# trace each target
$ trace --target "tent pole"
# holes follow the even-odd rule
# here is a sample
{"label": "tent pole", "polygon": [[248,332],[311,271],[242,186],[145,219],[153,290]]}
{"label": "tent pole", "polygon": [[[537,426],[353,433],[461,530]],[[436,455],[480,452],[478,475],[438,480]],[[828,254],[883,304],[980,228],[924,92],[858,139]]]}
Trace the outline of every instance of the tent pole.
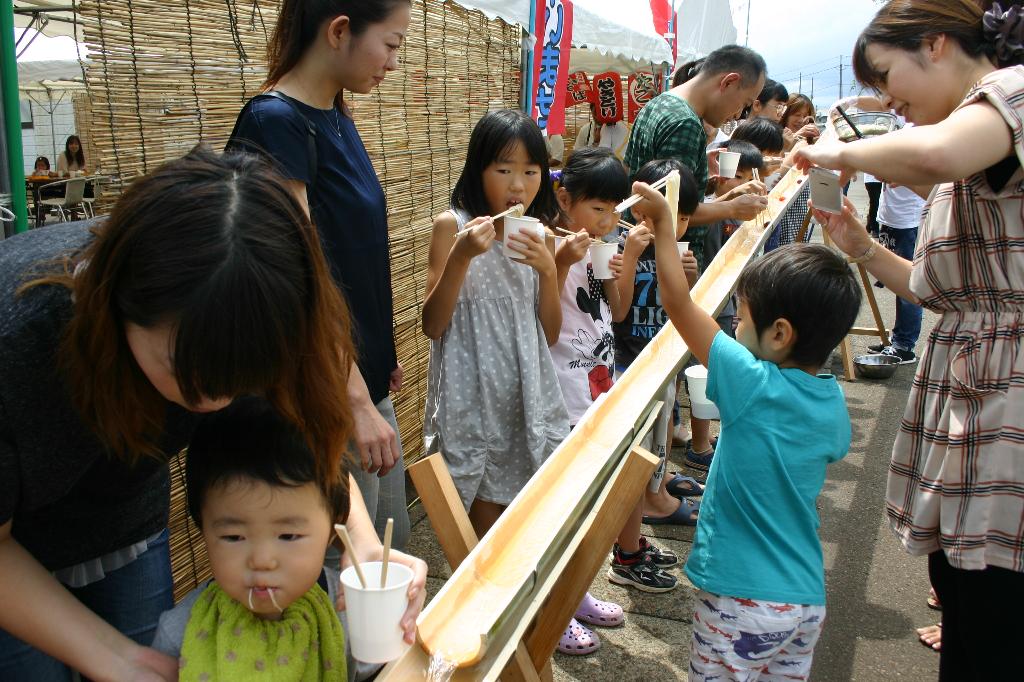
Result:
{"label": "tent pole", "polygon": [[[528,40],[524,39],[523,44],[523,76],[522,80],[523,86],[522,105],[525,112],[532,117],[533,96],[534,86],[533,81],[534,59],[535,49],[531,49]],[[530,27],[525,27],[527,30],[527,35],[531,35],[536,26],[537,0],[530,0]],[[539,35],[536,40],[540,40]]]}
{"label": "tent pole", "polygon": [[14,45],[14,28],[13,0],[0,0],[0,87],[2,87],[2,103],[9,187],[0,187],[0,191],[10,191],[13,210],[17,217],[15,232],[23,232],[28,229],[26,196],[24,191],[25,183],[18,88],[17,67]]}

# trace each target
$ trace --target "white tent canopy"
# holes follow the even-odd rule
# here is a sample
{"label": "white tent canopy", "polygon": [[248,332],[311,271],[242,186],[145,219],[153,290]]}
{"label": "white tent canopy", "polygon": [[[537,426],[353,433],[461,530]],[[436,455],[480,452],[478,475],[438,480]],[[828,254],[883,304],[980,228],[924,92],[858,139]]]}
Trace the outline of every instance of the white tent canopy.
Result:
{"label": "white tent canopy", "polygon": [[64,92],[84,89],[85,85],[82,78],[82,67],[77,60],[52,60],[44,61],[18,62],[18,73],[19,91],[31,95],[38,93],[54,95],[58,95]]}
{"label": "white tent canopy", "polygon": [[[604,57],[614,59],[658,64],[671,62],[671,49],[665,39],[655,31],[649,0],[573,0],[573,43],[576,47],[594,51]],[[481,11],[490,18],[498,17],[511,24],[519,24],[532,33],[533,28],[530,24],[530,14],[531,0],[456,0],[458,4]],[[578,50],[574,50],[572,61],[573,67],[577,69],[576,58]]]}
{"label": "white tent canopy", "polygon": [[75,39],[79,42],[83,42],[82,25],[76,21],[74,6],[77,0],[13,0],[15,28],[32,28],[49,37],[67,36]]}
{"label": "white tent canopy", "polygon": [[679,0],[676,4],[680,19],[678,34],[678,63],[682,63],[705,56],[720,46],[737,43],[737,28],[734,22],[734,15],[729,0]]}
{"label": "white tent canopy", "polygon": [[[626,73],[672,63],[672,50],[666,40],[655,31],[649,0],[574,0],[573,50],[570,62],[572,70],[582,70],[592,73],[610,70]],[[679,62],[703,56],[722,45],[735,42],[737,34],[728,0],[672,0],[679,13]],[[519,24],[532,31],[529,25],[531,0],[455,0],[461,5],[484,12],[490,18],[498,17],[511,24]]]}

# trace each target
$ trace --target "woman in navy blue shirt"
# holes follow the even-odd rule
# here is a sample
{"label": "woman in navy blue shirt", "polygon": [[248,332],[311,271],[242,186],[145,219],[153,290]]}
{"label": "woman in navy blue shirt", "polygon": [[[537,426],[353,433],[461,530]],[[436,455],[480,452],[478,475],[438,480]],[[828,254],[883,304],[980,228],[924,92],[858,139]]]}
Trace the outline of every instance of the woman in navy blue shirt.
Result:
{"label": "woman in navy blue shirt", "polygon": [[345,90],[367,94],[398,66],[398,52],[405,38],[411,13],[410,0],[284,0],[268,51],[269,73],[264,88],[277,96],[258,96],[241,113],[233,140],[251,148],[257,148],[273,158],[316,224],[333,275],[350,307],[358,358],[351,374],[348,392],[356,422],[355,448],[360,458],[360,470],[352,472],[358,483],[379,534],[388,516],[395,519],[394,545],[403,549],[409,530],[404,487],[404,473],[396,418],[389,393],[401,389],[402,370],[395,353],[386,198],[342,95]]}

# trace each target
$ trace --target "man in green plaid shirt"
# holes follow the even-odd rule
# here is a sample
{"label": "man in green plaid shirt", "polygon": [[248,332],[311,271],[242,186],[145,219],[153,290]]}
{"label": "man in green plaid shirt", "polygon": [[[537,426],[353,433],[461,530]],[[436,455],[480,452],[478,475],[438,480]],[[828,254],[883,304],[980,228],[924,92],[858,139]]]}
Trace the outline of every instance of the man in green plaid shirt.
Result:
{"label": "man in green plaid shirt", "polygon": [[[700,191],[705,191],[709,175],[706,151],[708,141],[703,122],[717,128],[727,121],[738,117],[759,95],[765,82],[766,63],[755,51],[731,44],[714,51],[706,57],[696,76],[651,100],[640,112],[634,124],[624,160],[633,175],[647,162],[660,159],[677,159],[692,171]],[[690,218],[686,238],[701,271],[705,268],[704,257],[705,236],[709,225],[729,219],[744,221],[755,218],[767,205],[766,197],[755,194],[742,194],[728,199],[701,203]],[[665,490],[665,483],[671,477],[665,477],[657,493],[646,493],[644,501],[644,516],[653,523],[676,523],[681,514],[688,519],[690,512]],[[702,427],[695,419],[692,445],[687,454],[688,461],[702,440],[704,448],[710,450],[708,422],[704,421]]]}
{"label": "man in green plaid shirt", "polygon": [[[704,189],[708,182],[707,139],[703,125],[704,121],[717,128],[727,121],[735,118],[756,99],[764,86],[766,67],[763,58],[751,49],[729,44],[707,55],[697,75],[690,80],[653,99],[640,111],[634,124],[624,160],[633,174],[650,160],[672,158],[680,160],[693,172],[699,188]],[[728,219],[744,221],[754,218],[766,205],[766,198],[745,194],[730,200],[702,203],[690,220],[689,240],[702,269],[701,254],[696,253],[703,243],[693,226],[706,225]]]}

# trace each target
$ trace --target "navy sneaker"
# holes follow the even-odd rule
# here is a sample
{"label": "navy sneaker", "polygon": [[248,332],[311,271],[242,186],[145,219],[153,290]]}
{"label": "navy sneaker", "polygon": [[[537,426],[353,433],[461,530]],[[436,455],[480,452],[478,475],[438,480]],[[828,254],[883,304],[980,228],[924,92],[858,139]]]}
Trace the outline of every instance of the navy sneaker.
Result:
{"label": "navy sneaker", "polygon": [[880,354],[883,355],[898,358],[901,365],[912,364],[916,363],[917,357],[913,351],[900,349],[890,345],[881,350]]}
{"label": "navy sneaker", "polygon": [[620,562],[618,555],[614,558],[607,574],[609,581],[619,585],[630,586],[645,592],[654,593],[660,593],[669,591],[677,587],[677,579],[673,576],[656,566],[650,556],[641,554],[642,559],[635,559],[631,562]]}
{"label": "navy sneaker", "polygon": [[651,557],[654,564],[660,568],[668,568],[676,565],[679,561],[678,557],[670,550],[660,548],[649,542],[646,537],[641,536],[640,541],[640,552]]}

